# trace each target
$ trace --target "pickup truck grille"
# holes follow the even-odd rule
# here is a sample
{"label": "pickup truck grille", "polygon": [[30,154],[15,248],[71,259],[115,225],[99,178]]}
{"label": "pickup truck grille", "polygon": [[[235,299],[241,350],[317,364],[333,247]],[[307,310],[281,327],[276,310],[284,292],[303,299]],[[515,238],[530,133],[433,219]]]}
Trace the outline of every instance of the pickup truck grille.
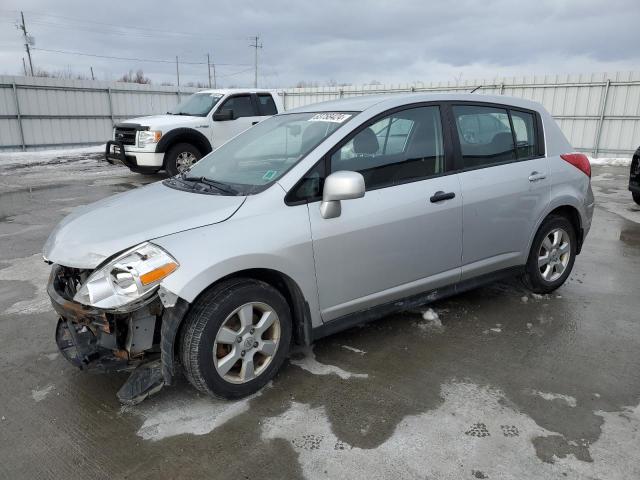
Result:
{"label": "pickup truck grille", "polygon": [[116,126],[115,131],[114,140],[120,142],[124,145],[135,145],[136,139],[136,128],[130,128],[120,127]]}

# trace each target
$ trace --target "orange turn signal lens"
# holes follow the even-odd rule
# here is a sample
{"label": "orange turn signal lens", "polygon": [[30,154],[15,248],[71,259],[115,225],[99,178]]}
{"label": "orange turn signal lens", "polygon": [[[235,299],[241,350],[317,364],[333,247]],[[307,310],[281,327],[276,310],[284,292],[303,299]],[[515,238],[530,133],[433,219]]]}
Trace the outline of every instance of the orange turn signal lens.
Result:
{"label": "orange turn signal lens", "polygon": [[172,262],[150,271],[140,276],[141,283],[146,286],[157,281],[162,279],[170,274],[177,269],[178,265]]}

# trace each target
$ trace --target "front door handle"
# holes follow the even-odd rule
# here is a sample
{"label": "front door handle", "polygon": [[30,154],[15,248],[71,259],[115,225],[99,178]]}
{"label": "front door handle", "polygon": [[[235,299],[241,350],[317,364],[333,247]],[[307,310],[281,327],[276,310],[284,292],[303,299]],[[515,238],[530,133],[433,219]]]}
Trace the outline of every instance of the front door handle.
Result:
{"label": "front door handle", "polygon": [[540,180],[544,180],[546,177],[546,175],[538,172],[537,171],[533,171],[528,178],[529,181],[531,182],[535,182]]}
{"label": "front door handle", "polygon": [[258,121],[253,121],[252,124],[252,126],[257,124],[260,122]]}
{"label": "front door handle", "polygon": [[434,195],[430,197],[431,204],[432,203],[434,203],[455,198],[455,194],[454,192],[450,192],[446,193],[443,191],[437,191]]}

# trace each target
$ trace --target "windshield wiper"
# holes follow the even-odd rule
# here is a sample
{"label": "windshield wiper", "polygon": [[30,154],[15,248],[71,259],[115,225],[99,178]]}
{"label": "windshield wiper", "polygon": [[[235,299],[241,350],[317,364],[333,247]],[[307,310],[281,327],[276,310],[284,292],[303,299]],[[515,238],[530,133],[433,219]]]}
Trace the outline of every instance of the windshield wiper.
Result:
{"label": "windshield wiper", "polygon": [[223,192],[233,195],[238,195],[240,192],[232,187],[224,183],[208,178],[204,176],[198,177],[190,177],[185,175],[181,175],[181,180],[189,182],[198,182],[215,188]]}

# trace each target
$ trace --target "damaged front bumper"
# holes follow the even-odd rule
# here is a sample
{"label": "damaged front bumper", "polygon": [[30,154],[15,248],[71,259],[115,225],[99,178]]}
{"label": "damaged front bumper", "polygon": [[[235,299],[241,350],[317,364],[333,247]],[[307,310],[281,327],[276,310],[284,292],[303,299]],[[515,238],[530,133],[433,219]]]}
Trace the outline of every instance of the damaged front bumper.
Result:
{"label": "damaged front bumper", "polygon": [[56,342],[61,353],[71,364],[83,370],[108,372],[134,371],[117,395],[121,402],[129,404],[138,403],[165,385],[170,385],[176,373],[174,347],[178,328],[188,308],[188,302],[174,296],[170,304],[164,305],[157,291],[150,296],[126,309],[106,310],[82,305],[72,299],[89,272],[54,264],[47,289],[52,304],[59,316],[56,331]]}

